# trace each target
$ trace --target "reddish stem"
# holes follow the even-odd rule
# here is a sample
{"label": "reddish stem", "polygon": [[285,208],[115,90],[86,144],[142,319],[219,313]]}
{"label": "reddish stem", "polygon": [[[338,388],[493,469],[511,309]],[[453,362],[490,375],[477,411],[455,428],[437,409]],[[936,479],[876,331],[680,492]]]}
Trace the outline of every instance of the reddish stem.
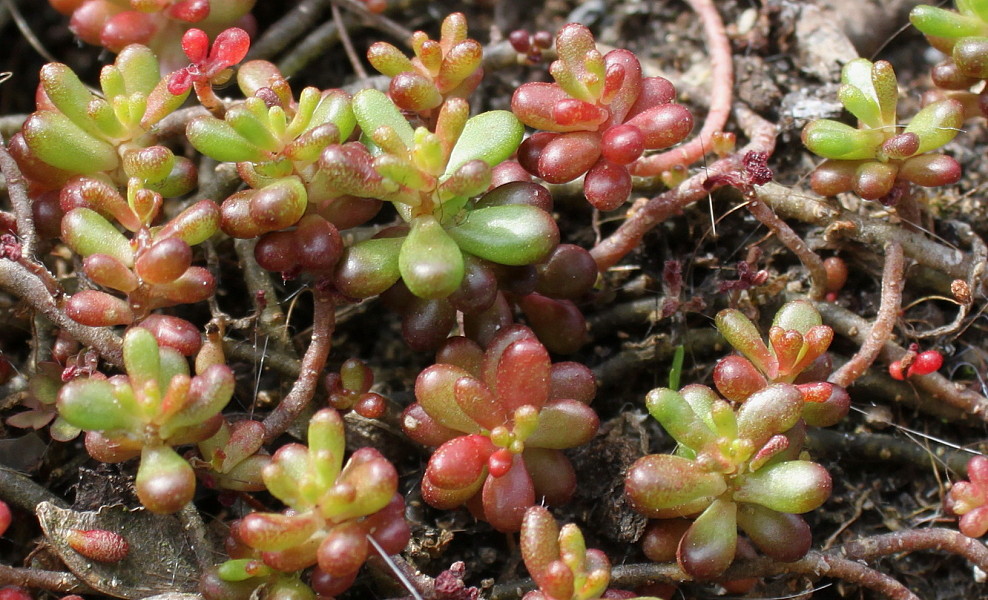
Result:
{"label": "reddish stem", "polygon": [[747,207],[750,213],[771,231],[779,241],[797,256],[809,273],[811,281],[810,296],[816,300],[822,299],[826,291],[827,281],[827,274],[822,260],[796,232],[776,214],[770,206],[759,200],[757,195],[753,193],[748,200]]}
{"label": "reddish stem", "polygon": [[770,156],[774,150],[777,130],[775,125],[759,116],[746,107],[739,105],[735,110],[739,124],[745,131],[750,141],[745,147],[735,154],[717,161],[701,172],[686,180],[679,186],[651,199],[641,198],[634,203],[625,222],[609,236],[598,243],[591,251],[600,271],[604,271],[615,265],[627,254],[636,248],[647,232],[670,216],[677,213],[690,204],[708,195],[711,190],[703,185],[711,179],[713,190],[726,184],[722,176],[739,171],[742,167],[742,157],[749,152],[761,152]]}
{"label": "reddish stem", "polygon": [[904,258],[902,245],[895,240],[886,245],[886,255],[882,281],[881,302],[875,320],[867,337],[853,357],[839,369],[830,376],[829,381],[840,386],[847,387],[863,374],[874,361],[890,339],[900,310],[902,293],[905,282],[904,275]]}
{"label": "reddish stem", "polygon": [[681,146],[659,154],[642,158],[634,163],[631,167],[632,174],[640,176],[656,176],[679,165],[687,166],[699,160],[704,154],[712,149],[712,136],[722,131],[727,121],[733,99],[733,88],[734,78],[732,53],[723,22],[720,17],[712,0],[686,0],[702,21],[711,64],[711,78],[710,105],[706,120],[699,134],[689,142]]}
{"label": "reddish stem", "polygon": [[298,377],[290,391],[263,422],[265,429],[265,443],[270,443],[280,436],[303,411],[312,399],[318,385],[319,377],[325,366],[331,348],[332,336],[335,326],[335,305],[331,292],[317,284],[314,289],[314,310],[312,334],[309,346],[302,360]]}

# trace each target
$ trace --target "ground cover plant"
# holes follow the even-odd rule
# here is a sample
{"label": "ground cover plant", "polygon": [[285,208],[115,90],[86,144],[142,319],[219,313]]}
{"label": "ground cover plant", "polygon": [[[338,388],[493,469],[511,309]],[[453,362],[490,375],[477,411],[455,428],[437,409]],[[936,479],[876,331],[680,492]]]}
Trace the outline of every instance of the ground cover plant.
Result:
{"label": "ground cover plant", "polygon": [[984,319],[988,213],[983,207],[988,3],[843,2],[507,2],[167,0],[53,0],[40,11],[14,0],[0,4],[0,27],[11,39],[0,96],[0,318],[0,596],[17,599],[99,597],[172,600],[359,598],[585,600],[596,598],[976,598],[986,596],[988,504]]}

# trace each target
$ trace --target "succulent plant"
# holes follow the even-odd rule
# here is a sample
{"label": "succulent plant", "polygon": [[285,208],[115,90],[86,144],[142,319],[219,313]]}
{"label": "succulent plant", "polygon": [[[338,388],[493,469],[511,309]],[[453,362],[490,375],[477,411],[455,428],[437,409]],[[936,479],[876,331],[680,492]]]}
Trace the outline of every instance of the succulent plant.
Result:
{"label": "succulent plant", "polygon": [[719,312],[715,319],[717,329],[741,355],[731,355],[719,361],[714,370],[713,379],[718,391],[732,402],[743,403],[754,393],[765,388],[772,383],[797,383],[796,387],[804,396],[803,419],[811,426],[830,426],[842,419],[849,411],[850,397],[842,387],[824,381],[830,369],[826,352],[833,338],[833,329],[823,324],[819,312],[808,301],[793,301],[784,305],[776,314],[768,334],[769,345],[765,344],[756,326],[742,313],[735,309],[726,309]]}
{"label": "succulent plant", "polygon": [[587,548],[581,530],[571,522],[560,528],[548,510],[541,506],[531,506],[525,513],[521,528],[520,545],[523,560],[538,589],[526,593],[522,600],[591,600],[605,597],[611,574],[611,563],[601,550]]}
{"label": "succulent plant", "polygon": [[290,574],[317,564],[311,583],[322,594],[332,596],[349,587],[363,563],[375,550],[368,538],[390,555],[402,551],[409,538],[409,528],[404,518],[404,500],[397,490],[397,473],[393,465],[374,448],[360,448],[344,463],[344,423],[338,412],[332,409],[321,409],[309,420],[307,446],[293,442],[278,448],[262,471],[263,480],[268,490],[288,507],[281,513],[255,512],[243,518],[233,530],[235,538],[260,556],[234,559],[220,567],[219,578],[228,581],[237,581],[268,574],[272,570]]}
{"label": "succulent plant", "polygon": [[384,414],[386,407],[386,399],[378,393],[370,391],[374,383],[373,371],[362,361],[353,357],[343,362],[338,373],[331,372],[323,378],[324,386],[329,394],[329,404],[334,408],[341,411],[351,410],[366,418],[379,418]]}
{"label": "succulent plant", "polygon": [[951,513],[960,517],[959,526],[961,533],[973,538],[983,537],[988,531],[988,457],[977,455],[969,459],[967,466],[968,480],[954,483],[945,498],[945,507]]}
{"label": "succulent plant", "polygon": [[947,98],[928,104],[903,129],[897,117],[897,80],[891,64],[886,61],[872,62],[866,59],[854,59],[844,66],[838,95],[842,104],[859,121],[856,128],[835,120],[823,119],[810,122],[802,132],[803,143],[811,151],[827,160],[812,173],[810,183],[814,191],[825,196],[851,191],[868,200],[879,200],[886,204],[894,204],[898,197],[895,186],[910,183],[925,187],[947,185],[957,181],[961,174],[958,162],[947,155],[934,152],[954,138],[964,119],[964,107],[959,101]]}
{"label": "succulent plant", "polygon": [[195,489],[195,478],[192,467],[172,447],[197,442],[211,437],[222,424],[221,412],[232,396],[234,385],[233,371],[225,365],[214,365],[191,378],[187,359],[169,347],[160,347],[151,332],[139,327],[131,327],[124,336],[123,351],[127,375],[81,377],[65,384],[58,393],[57,407],[60,415],[70,424],[86,432],[86,447],[92,457],[105,462],[117,462],[141,456],[136,481],[137,495],[143,505],[153,512],[168,513],[178,511],[192,499]]}
{"label": "succulent plant", "polygon": [[588,404],[595,394],[594,378],[587,368],[577,363],[551,363],[547,352],[529,328],[514,325],[496,335],[485,351],[465,338],[452,338],[437,355],[437,363],[423,371],[415,381],[416,402],[407,408],[402,417],[403,429],[414,441],[437,448],[430,459],[421,483],[423,499],[436,508],[450,509],[466,504],[474,514],[502,531],[518,531],[526,509],[543,497],[548,504],[560,504],[569,500],[575,490],[576,478],[571,464],[561,451],[587,442],[596,432],[599,420]]}
{"label": "succulent plant", "polygon": [[71,16],[70,28],[77,37],[86,43],[102,46],[113,52],[119,52],[131,43],[149,46],[165,59],[165,72],[175,69],[181,61],[181,51],[178,40],[184,30],[194,25],[214,34],[234,24],[247,25],[251,20],[249,14],[256,0],[50,0],[50,4],[61,13]]}
{"label": "succulent plant", "polygon": [[265,430],[261,423],[251,420],[237,421],[231,424],[224,419],[217,431],[210,437],[198,442],[197,447],[201,458],[194,457],[189,461],[208,487],[239,491],[262,491],[266,489],[262,477],[262,470],[270,463],[270,456],[261,449],[264,438]]}
{"label": "succulent plant", "polygon": [[196,170],[190,160],[176,155],[167,147],[155,144],[155,138],[151,131],[156,124],[185,101],[187,94],[173,95],[167,90],[167,82],[160,76],[157,57],[145,46],[134,44],[122,49],[114,64],[104,67],[100,74],[101,96],[91,92],[68,66],[60,63],[49,63],[42,68],[37,111],[26,120],[19,135],[15,135],[11,142],[11,152],[36,189],[59,189],[72,175],[101,178],[116,186],[152,190],[166,197],[175,197],[186,193],[196,186]]}
{"label": "succulent plant", "polygon": [[714,578],[725,571],[735,558],[739,526],[759,550],[776,560],[793,561],[806,554],[811,544],[810,528],[799,515],[819,507],[830,496],[831,480],[827,470],[817,463],[799,458],[804,431],[799,425],[804,402],[802,394],[793,384],[773,383],[752,394],[736,409],[705,385],[688,385],[679,392],[664,388],[652,390],[645,399],[649,412],[679,444],[674,454],[650,454],[639,459],[629,468],[625,481],[625,493],[635,510],[653,519],[688,517],[693,519],[678,541],[677,560],[685,572],[698,579]]}
{"label": "succulent plant", "polygon": [[519,162],[531,173],[550,183],[562,183],[574,180],[585,173],[584,192],[589,202],[602,211],[615,209],[626,201],[631,191],[630,166],[647,150],[667,148],[683,140],[693,128],[692,116],[686,108],[673,102],[676,92],[672,84],[662,77],[643,77],[640,63],[633,53],[619,48],[601,56],[591,32],[583,25],[572,23],[563,27],[556,36],[556,47],[559,57],[550,67],[555,83],[525,83],[517,89],[512,98],[512,110],[524,124],[541,131],[528,138],[519,150]]}
{"label": "succulent plant", "polygon": [[975,107],[981,115],[988,116],[988,96],[983,89],[978,94],[969,91],[975,84],[988,78],[988,4],[982,0],[961,0],[956,2],[957,12],[936,6],[922,5],[914,6],[909,15],[911,23],[925,35],[932,46],[947,55],[946,59],[935,66],[931,73],[934,84],[941,88],[956,91],[951,96]]}
{"label": "succulent plant", "polygon": [[362,299],[382,292],[400,279],[414,296],[427,300],[446,298],[456,291],[464,280],[466,255],[509,266],[529,265],[545,258],[558,242],[558,229],[551,216],[539,207],[523,203],[501,203],[497,194],[471,202],[490,186],[492,168],[510,156],[522,138],[522,126],[509,111],[489,111],[470,118],[466,101],[452,97],[440,110],[434,134],[422,126],[414,130],[387,96],[374,90],[361,90],[353,99],[354,113],[368,144],[353,142],[325,149],[319,163],[330,184],[345,193],[381,199],[393,203],[408,227],[392,229],[347,249],[337,270],[337,284],[345,294]]}
{"label": "succulent plant", "polygon": [[376,42],[368,48],[367,57],[373,67],[383,74],[392,78],[389,87],[389,96],[401,110],[418,113],[428,125],[431,118],[449,98],[467,99],[483,78],[482,58],[484,53],[481,44],[475,40],[467,37],[467,22],[464,13],[450,13],[443,21],[439,41],[430,39],[425,32],[417,31],[412,36],[411,43],[415,56],[410,59],[396,47],[386,42]]}

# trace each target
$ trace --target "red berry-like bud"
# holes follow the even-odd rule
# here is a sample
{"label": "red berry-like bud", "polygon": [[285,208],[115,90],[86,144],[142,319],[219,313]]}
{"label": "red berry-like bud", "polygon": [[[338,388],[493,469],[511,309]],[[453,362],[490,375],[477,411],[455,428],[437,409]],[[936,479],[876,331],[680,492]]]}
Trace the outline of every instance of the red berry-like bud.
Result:
{"label": "red berry-like bud", "polygon": [[602,153],[605,159],[620,165],[627,165],[638,159],[645,150],[645,139],[640,129],[631,125],[623,124],[608,128],[602,136]]}
{"label": "red berry-like bud", "polygon": [[24,589],[18,586],[6,586],[0,589],[0,600],[33,600],[33,597]]}
{"label": "red berry-like bud", "polygon": [[513,455],[508,449],[502,448],[493,452],[488,460],[488,466],[490,474],[494,477],[503,477],[510,469],[513,462]]}
{"label": "red berry-like bud", "polygon": [[100,562],[118,562],[126,557],[129,552],[129,545],[125,538],[117,533],[106,530],[84,530],[74,529],[69,531],[66,539],[72,549],[89,559]]}
{"label": "red berry-like bud", "polygon": [[941,368],[943,364],[943,357],[940,352],[933,350],[929,350],[918,354],[913,361],[907,371],[907,375],[926,375],[935,372]]}

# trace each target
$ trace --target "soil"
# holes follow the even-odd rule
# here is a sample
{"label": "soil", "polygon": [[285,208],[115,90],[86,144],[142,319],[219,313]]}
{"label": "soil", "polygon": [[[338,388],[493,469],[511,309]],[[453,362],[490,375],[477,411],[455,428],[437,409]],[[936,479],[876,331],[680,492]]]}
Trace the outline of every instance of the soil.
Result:
{"label": "soil", "polygon": [[[553,511],[559,521],[578,523],[591,546],[605,550],[615,566],[646,562],[636,543],[647,521],[629,509],[622,495],[624,469],[644,453],[671,450],[673,442],[644,411],[643,395],[668,381],[672,346],[688,346],[681,382],[710,384],[713,366],[728,350],[713,333],[712,317],[720,309],[735,305],[764,324],[786,296],[806,295],[810,280],[799,260],[741,206],[741,195],[725,188],[658,225],[621,264],[604,275],[600,289],[580,304],[589,322],[590,342],[575,354],[558,359],[583,361],[599,375],[600,389],[594,404],[603,426],[589,445],[569,451],[580,481],[574,501]],[[716,6],[729,30],[734,59],[736,100],[779,126],[777,147],[769,162],[776,182],[802,191],[817,160],[800,145],[799,133],[809,119],[841,117],[836,91],[842,64],[857,56],[892,61],[900,82],[900,115],[912,115],[930,84],[929,68],[941,59],[906,19],[913,2],[905,0],[716,0]],[[986,421],[944,406],[916,385],[891,381],[882,358],[851,390],[852,410],[842,423],[811,439],[810,453],[833,474],[834,494],[822,508],[807,515],[817,550],[889,531],[956,526],[941,504],[950,482],[963,478],[964,451],[986,451]],[[379,303],[369,302],[340,313],[329,368],[354,355],[368,361],[392,412],[379,423],[348,416],[350,448],[373,444],[398,466],[414,536],[403,558],[427,576],[436,576],[458,561],[465,562],[464,581],[487,597],[496,586],[526,577],[516,542],[462,511],[438,511],[423,504],[417,489],[428,454],[399,434],[396,412],[411,402],[414,377],[433,357],[409,350],[401,341],[399,319]],[[601,46],[631,49],[641,58],[647,75],[663,74],[675,84],[700,125],[706,115],[711,66],[700,21],[685,3],[673,0],[475,1],[398,2],[390,16],[404,26],[437,35],[441,17],[455,10],[466,12],[473,37],[486,44],[501,41],[515,28],[553,31],[576,19],[592,28]],[[895,342],[939,349],[947,358],[941,373],[959,388],[983,395],[986,356],[983,281],[978,281],[969,315],[953,332],[921,340],[920,333],[952,322],[958,307],[949,298],[950,275],[915,265],[908,272]],[[8,426],[0,443],[0,462],[81,510],[137,505],[128,488],[135,464],[100,465],[86,456],[79,442],[51,442],[45,432],[29,433]],[[988,138],[983,120],[972,120],[945,150],[963,164],[964,176],[957,184],[923,193],[923,225],[929,238],[947,247],[972,248],[957,222],[983,237],[988,230],[988,213],[980,200],[988,165],[984,159]],[[988,599],[983,574],[959,556],[932,551],[890,555],[871,564],[926,600]],[[852,274],[835,303],[870,321],[878,311],[883,247],[850,239],[833,242],[821,224],[786,220],[822,256],[841,256]],[[0,92],[0,115],[30,113],[40,59],[0,4],[0,68],[15,73]],[[248,349],[232,361],[239,377],[235,411],[265,411],[290,388],[291,380],[261,363],[266,345],[248,330],[232,332]],[[90,82],[109,55],[77,44],[53,9],[14,0],[43,47]],[[623,211],[597,215],[567,186],[553,189],[563,241],[589,248],[621,224]],[[839,579],[785,575],[765,578],[747,598],[873,598],[877,594]],[[37,338],[29,309],[14,296],[0,293],[0,347],[18,371],[29,372]],[[32,518],[23,512],[0,546],[4,564],[65,571]],[[544,64],[491,69],[474,97],[474,110],[508,107],[511,91],[524,81],[549,80]],[[361,85],[340,48],[334,44],[293,76],[292,87]],[[230,240],[214,245],[223,274],[218,305],[236,318],[250,315]],[[388,598],[407,594],[389,580],[386,567],[375,565],[344,598]],[[290,318],[285,353],[305,351],[313,311],[303,293]],[[211,530],[245,509],[203,490],[196,504]],[[879,222],[901,223],[893,210],[849,196],[837,199],[848,211]],[[259,36],[276,23],[296,2],[258,2]],[[377,40],[399,41],[358,19],[350,34],[358,52]],[[17,376],[2,389],[4,417],[17,411],[26,379]],[[671,260],[682,266],[683,290],[673,298],[663,286],[663,270]],[[711,598],[725,592],[716,584],[683,584],[675,598]],[[842,333],[831,348],[838,362],[853,354],[858,345]],[[768,273],[758,286],[730,286],[745,268]],[[292,281],[278,288],[287,311],[304,282]],[[153,587],[157,593],[194,591],[165,578]],[[204,307],[182,314],[198,324],[210,318]],[[328,11],[317,11],[305,35],[331,18]],[[141,568],[167,570],[155,555]],[[726,128],[746,142],[733,117]],[[665,317],[662,309],[671,300],[680,304]],[[71,261],[60,260],[65,275],[73,269]],[[34,597],[60,596],[34,588]],[[643,196],[655,184],[641,181]]]}

